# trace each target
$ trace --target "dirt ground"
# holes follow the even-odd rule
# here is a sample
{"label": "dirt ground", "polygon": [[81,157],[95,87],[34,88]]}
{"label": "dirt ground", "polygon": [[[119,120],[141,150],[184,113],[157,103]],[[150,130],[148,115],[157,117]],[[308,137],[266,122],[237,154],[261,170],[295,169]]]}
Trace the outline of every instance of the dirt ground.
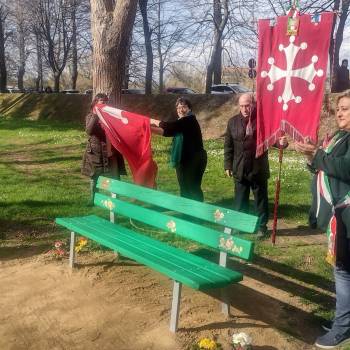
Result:
{"label": "dirt ground", "polygon": [[[201,337],[216,337],[225,349],[230,349],[229,344],[232,333],[245,332],[252,336],[255,350],[292,350],[313,349],[314,338],[323,332],[308,307],[298,296],[301,289],[309,287],[276,271],[273,267],[262,267],[260,263],[239,265],[246,277],[242,283],[231,286],[229,292],[231,303],[231,317],[225,317],[220,311],[220,294],[217,290],[210,295],[184,287],[182,296],[179,329],[175,336],[168,329],[172,291],[172,282],[162,275],[125,258],[115,259],[114,253],[104,252],[81,253],[78,257],[76,268],[71,272],[65,260],[57,260],[45,254],[45,246],[15,246],[0,247],[1,264],[0,275],[0,350],[84,349],[115,350],[177,350],[186,349]],[[301,244],[324,244],[324,237],[318,234],[310,236],[301,234],[297,235]],[[285,228],[278,241],[279,245],[287,244],[292,237]],[[333,300],[334,296],[331,291],[321,290],[325,297]]]}

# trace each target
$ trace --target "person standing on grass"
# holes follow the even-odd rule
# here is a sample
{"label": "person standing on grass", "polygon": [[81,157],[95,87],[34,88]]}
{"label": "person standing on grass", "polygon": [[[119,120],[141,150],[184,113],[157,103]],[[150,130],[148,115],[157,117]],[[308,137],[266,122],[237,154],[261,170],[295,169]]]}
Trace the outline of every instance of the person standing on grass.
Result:
{"label": "person standing on grass", "polygon": [[97,180],[100,175],[104,175],[109,176],[115,179],[120,179],[120,175],[126,175],[126,172],[124,160],[122,156],[111,144],[107,138],[105,132],[100,123],[98,116],[94,112],[95,105],[108,103],[108,96],[103,93],[98,93],[93,100],[91,106],[89,114],[86,117],[86,132],[88,136],[88,139],[85,151],[83,157],[82,169],[81,170],[82,174],[90,177],[91,202],[93,205],[94,195],[96,188]]}
{"label": "person standing on grass", "polygon": [[[254,100],[254,96],[250,93],[240,95],[239,102],[240,113],[229,119],[225,135],[224,150],[224,167],[226,175],[234,178],[234,186],[235,190],[234,201],[234,209],[239,211],[248,212],[249,206],[249,198],[250,190],[253,190],[255,210],[260,219],[260,226],[257,237],[262,238],[267,234],[268,210],[268,179],[270,175],[268,159],[268,152],[255,159],[257,138],[256,121],[256,112]],[[288,146],[288,142],[286,136],[280,136],[279,141],[280,145],[284,148]]]}
{"label": "person standing on grass", "polygon": [[198,121],[192,111],[192,106],[189,100],[183,97],[179,97],[175,104],[178,116],[178,120],[171,122],[167,122],[151,119],[151,128],[153,133],[169,137],[174,137],[172,147],[171,162],[173,167],[175,167],[178,181],[180,188],[180,196],[200,201],[204,200],[203,192],[201,188],[202,179],[207,163],[207,154],[203,146],[202,133]]}
{"label": "person standing on grass", "polygon": [[343,59],[341,64],[342,65],[337,68],[336,73],[335,88],[335,92],[342,92],[350,88],[349,72],[348,65],[348,61],[347,59]]}
{"label": "person standing on grass", "polygon": [[296,150],[307,156],[308,166],[315,174],[316,179],[313,183],[317,186],[313,190],[316,206],[313,210],[316,214],[318,227],[327,231],[328,239],[328,251],[326,260],[334,266],[334,274],[336,294],[336,308],[333,323],[326,334],[317,338],[315,345],[323,349],[332,349],[350,341],[350,90],[339,96],[337,100],[336,118],[338,129],[333,136],[325,139],[322,147],[318,147],[308,141],[296,143]]}

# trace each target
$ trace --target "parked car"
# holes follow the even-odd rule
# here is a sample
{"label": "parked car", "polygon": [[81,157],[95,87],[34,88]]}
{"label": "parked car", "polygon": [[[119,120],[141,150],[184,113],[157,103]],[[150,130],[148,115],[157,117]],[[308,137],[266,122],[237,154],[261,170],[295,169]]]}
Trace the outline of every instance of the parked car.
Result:
{"label": "parked car", "polygon": [[79,90],[69,89],[67,90],[62,90],[61,93],[68,94],[79,94],[80,92]]}
{"label": "parked car", "polygon": [[9,93],[20,93],[23,92],[19,89],[15,87],[9,86],[8,86],[4,92]]}
{"label": "parked car", "polygon": [[[122,94],[145,94],[145,90],[143,89],[122,89]],[[85,94],[90,95],[93,93],[93,89],[87,89],[86,91],[85,89]]]}
{"label": "parked car", "polygon": [[122,94],[145,94],[145,90],[144,89],[140,89],[132,88],[130,89],[122,89]]}
{"label": "parked car", "polygon": [[195,94],[199,93],[190,88],[184,87],[168,87],[170,88],[166,88],[165,92],[167,93],[178,94]]}
{"label": "parked car", "polygon": [[219,84],[215,85],[212,85],[211,88],[211,94],[237,94],[244,93],[252,91],[251,90],[244,86],[237,84]]}

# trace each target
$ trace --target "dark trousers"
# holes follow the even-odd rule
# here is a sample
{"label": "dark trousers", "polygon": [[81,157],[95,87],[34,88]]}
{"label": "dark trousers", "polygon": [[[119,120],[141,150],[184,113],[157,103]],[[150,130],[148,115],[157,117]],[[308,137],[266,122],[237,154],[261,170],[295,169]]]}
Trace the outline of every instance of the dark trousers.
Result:
{"label": "dark trousers", "polygon": [[203,202],[204,198],[203,193],[201,187],[202,178],[207,164],[207,154],[204,149],[203,152],[199,153],[192,159],[190,161],[182,162],[176,167],[176,172],[178,181],[180,188],[180,196]]}
{"label": "dark trousers", "polygon": [[260,222],[260,230],[266,231],[267,227],[268,217],[268,202],[267,179],[255,179],[251,181],[246,179],[239,181],[235,179],[235,186],[234,209],[240,211],[247,213],[249,212],[249,199],[250,189],[252,190],[254,197],[254,201],[255,213],[259,216]]}

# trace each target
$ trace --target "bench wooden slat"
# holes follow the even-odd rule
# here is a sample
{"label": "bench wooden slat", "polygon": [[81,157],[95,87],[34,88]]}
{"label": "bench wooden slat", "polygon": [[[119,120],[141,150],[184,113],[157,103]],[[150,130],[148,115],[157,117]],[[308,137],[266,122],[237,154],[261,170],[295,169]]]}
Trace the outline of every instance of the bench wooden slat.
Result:
{"label": "bench wooden slat", "polygon": [[[182,270],[182,272],[189,272],[197,276],[204,281],[208,281],[211,283],[216,283],[217,278],[221,279],[230,278],[231,274],[230,272],[228,273],[226,269],[217,269],[213,270],[213,266],[216,267],[219,266],[201,258],[197,259],[197,256],[189,262],[189,254],[181,249],[169,246],[159,241],[135,232],[117,224],[119,238],[124,238],[124,243],[129,245],[129,248],[133,249],[137,248],[140,249],[140,255],[148,254],[162,260],[167,265],[170,261],[174,266],[174,270]],[[105,220],[99,220],[99,223],[96,224],[97,232],[101,232],[101,229],[106,230]],[[113,240],[115,237],[115,232],[106,231],[106,235],[109,235]],[[209,275],[203,276],[203,272],[209,273]],[[165,252],[164,248],[165,246],[167,249]],[[114,227],[110,226],[114,230]],[[214,278],[213,276],[218,276]]]}
{"label": "bench wooden slat", "polygon": [[121,254],[150,267],[170,277],[195,289],[204,289],[222,287],[234,282],[238,282],[242,280],[242,274],[222,267],[218,265],[174,247],[169,246],[163,243],[130,230],[126,228],[112,223],[96,216],[86,216],[88,217],[66,218],[57,218],[56,222],[72,231],[92,239],[103,245],[120,252]]}
{"label": "bench wooden slat", "polygon": [[258,217],[251,215],[223,208],[213,205],[199,202],[167,193],[139,186],[129,183],[100,176],[98,180],[97,187],[100,189],[106,190],[113,193],[135,199],[164,208],[172,210],[201,219],[212,222],[241,231],[251,233],[255,232],[258,227]]}
{"label": "bench wooden slat", "polygon": [[153,210],[146,208],[101,194],[102,193],[96,193],[94,203],[101,207],[148,224],[161,229],[165,231],[174,233],[196,241],[214,248],[219,249],[235,256],[248,260],[252,259],[254,243],[240,238],[216,231],[212,229],[177,218],[157,212]]}

